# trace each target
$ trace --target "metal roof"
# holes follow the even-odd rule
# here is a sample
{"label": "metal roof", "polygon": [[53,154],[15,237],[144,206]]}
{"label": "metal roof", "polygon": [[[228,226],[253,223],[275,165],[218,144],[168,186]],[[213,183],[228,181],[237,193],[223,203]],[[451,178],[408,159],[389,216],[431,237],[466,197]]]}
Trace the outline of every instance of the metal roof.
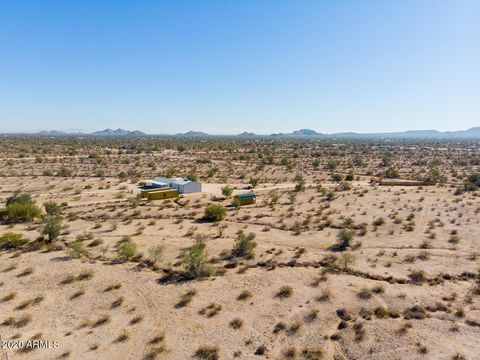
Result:
{"label": "metal roof", "polygon": [[248,194],[243,194],[235,195],[240,199],[245,199],[256,198],[256,194],[252,193],[246,193]]}

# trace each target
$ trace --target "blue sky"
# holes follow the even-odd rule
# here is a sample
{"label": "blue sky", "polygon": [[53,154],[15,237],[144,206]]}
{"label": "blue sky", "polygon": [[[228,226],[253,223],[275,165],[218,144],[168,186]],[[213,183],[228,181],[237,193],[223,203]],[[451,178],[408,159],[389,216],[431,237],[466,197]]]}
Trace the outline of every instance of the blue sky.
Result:
{"label": "blue sky", "polygon": [[301,128],[311,128],[321,132],[357,131],[362,132],[426,129],[451,130],[480,126],[480,1],[476,0],[302,1],[267,0],[217,1],[186,0],[82,1],[0,0],[0,131],[32,131],[42,129],[75,129],[94,130],[110,127],[142,130],[151,133],[174,133],[191,129],[217,133],[234,133],[246,130],[261,133],[286,132]]}

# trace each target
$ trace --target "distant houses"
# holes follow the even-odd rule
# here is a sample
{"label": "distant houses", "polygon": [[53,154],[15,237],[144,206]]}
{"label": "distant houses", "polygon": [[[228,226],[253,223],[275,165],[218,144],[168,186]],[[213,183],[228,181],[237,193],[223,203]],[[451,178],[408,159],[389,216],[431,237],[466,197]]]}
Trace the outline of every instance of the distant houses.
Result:
{"label": "distant houses", "polygon": [[202,192],[202,184],[197,182],[182,178],[175,178],[157,177],[153,179],[146,182],[148,188],[153,189],[172,189],[177,190],[179,194],[185,194],[189,193]]}

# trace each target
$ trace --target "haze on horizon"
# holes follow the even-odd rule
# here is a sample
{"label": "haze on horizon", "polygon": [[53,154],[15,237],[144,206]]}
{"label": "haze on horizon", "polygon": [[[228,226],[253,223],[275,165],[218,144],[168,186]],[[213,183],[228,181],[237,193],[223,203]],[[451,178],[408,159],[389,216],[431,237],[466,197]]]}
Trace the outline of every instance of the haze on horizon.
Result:
{"label": "haze on horizon", "polygon": [[308,128],[324,133],[401,131],[413,129],[459,130],[480,126],[480,2],[474,0],[376,1],[341,1],[337,2],[253,0],[240,2],[208,1],[157,2],[153,1],[120,1],[44,2],[43,1],[0,2],[0,132],[78,129],[89,131],[111,128],[137,129],[149,133],[175,133],[194,130],[217,134],[229,134],[250,131],[262,134]]}

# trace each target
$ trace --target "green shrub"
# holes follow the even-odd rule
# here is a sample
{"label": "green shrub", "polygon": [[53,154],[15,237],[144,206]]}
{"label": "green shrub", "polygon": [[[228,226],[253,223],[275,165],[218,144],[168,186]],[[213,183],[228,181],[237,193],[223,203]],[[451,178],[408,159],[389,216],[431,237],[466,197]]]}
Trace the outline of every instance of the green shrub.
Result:
{"label": "green shrub", "polygon": [[8,248],[18,248],[23,245],[26,242],[23,238],[22,234],[11,232],[7,232],[0,237],[0,246],[5,246]]}
{"label": "green shrub", "polygon": [[206,207],[204,215],[204,219],[208,221],[219,221],[224,219],[226,215],[226,210],[223,206],[219,205],[210,205]]}
{"label": "green shrub", "polygon": [[390,167],[385,172],[385,177],[388,178],[398,178],[399,176],[399,172],[396,168]]}
{"label": "green shrub", "polygon": [[221,190],[223,195],[228,198],[229,197],[232,195],[234,189],[232,189],[234,188],[228,185],[227,185],[221,188]]}
{"label": "green shrub", "polygon": [[337,235],[337,239],[338,241],[335,247],[339,250],[345,250],[346,248],[351,246],[351,242],[353,241],[353,232],[345,229],[341,229]]}
{"label": "green shrub", "polygon": [[6,206],[6,207],[2,212],[3,218],[8,221],[17,222],[25,222],[33,220],[41,215],[41,211],[35,204],[31,203],[13,203]]}
{"label": "green shrub", "polygon": [[53,242],[60,234],[61,228],[61,220],[58,216],[47,215],[43,218],[42,222],[42,226],[41,231],[42,234],[47,236],[49,242]]}
{"label": "green shrub", "polygon": [[60,204],[58,204],[54,201],[48,201],[43,204],[43,205],[47,214],[50,215],[57,216],[61,215],[61,214],[63,210],[63,206]]}
{"label": "green shrub", "polygon": [[204,237],[198,236],[195,243],[186,253],[183,258],[183,264],[185,268],[187,277],[194,278],[207,277],[213,275],[214,271],[213,267],[209,265],[208,260],[208,255],[206,251],[206,245]]}
{"label": "green shrub", "polygon": [[6,202],[6,206],[8,206],[14,204],[33,204],[33,200],[31,198],[29,194],[23,193],[19,191],[16,191],[11,197],[7,198]]}
{"label": "green shrub", "polygon": [[88,252],[84,247],[83,243],[80,241],[75,241],[72,243],[68,244],[66,251],[72,257],[76,258],[80,258],[84,256],[88,256]]}
{"label": "green shrub", "polygon": [[128,260],[135,256],[136,254],[137,248],[136,244],[133,240],[128,237],[124,237],[124,238],[117,251],[119,258],[123,259],[124,260]]}
{"label": "green shrub", "polygon": [[240,231],[237,236],[237,238],[235,241],[234,247],[232,251],[233,255],[239,257],[253,258],[254,254],[254,248],[256,247],[256,243],[253,241],[256,235],[253,233],[246,234],[242,231]]}
{"label": "green shrub", "polygon": [[464,190],[467,191],[476,191],[480,186],[480,173],[472,173],[474,174],[469,175],[465,181],[464,184]]}

